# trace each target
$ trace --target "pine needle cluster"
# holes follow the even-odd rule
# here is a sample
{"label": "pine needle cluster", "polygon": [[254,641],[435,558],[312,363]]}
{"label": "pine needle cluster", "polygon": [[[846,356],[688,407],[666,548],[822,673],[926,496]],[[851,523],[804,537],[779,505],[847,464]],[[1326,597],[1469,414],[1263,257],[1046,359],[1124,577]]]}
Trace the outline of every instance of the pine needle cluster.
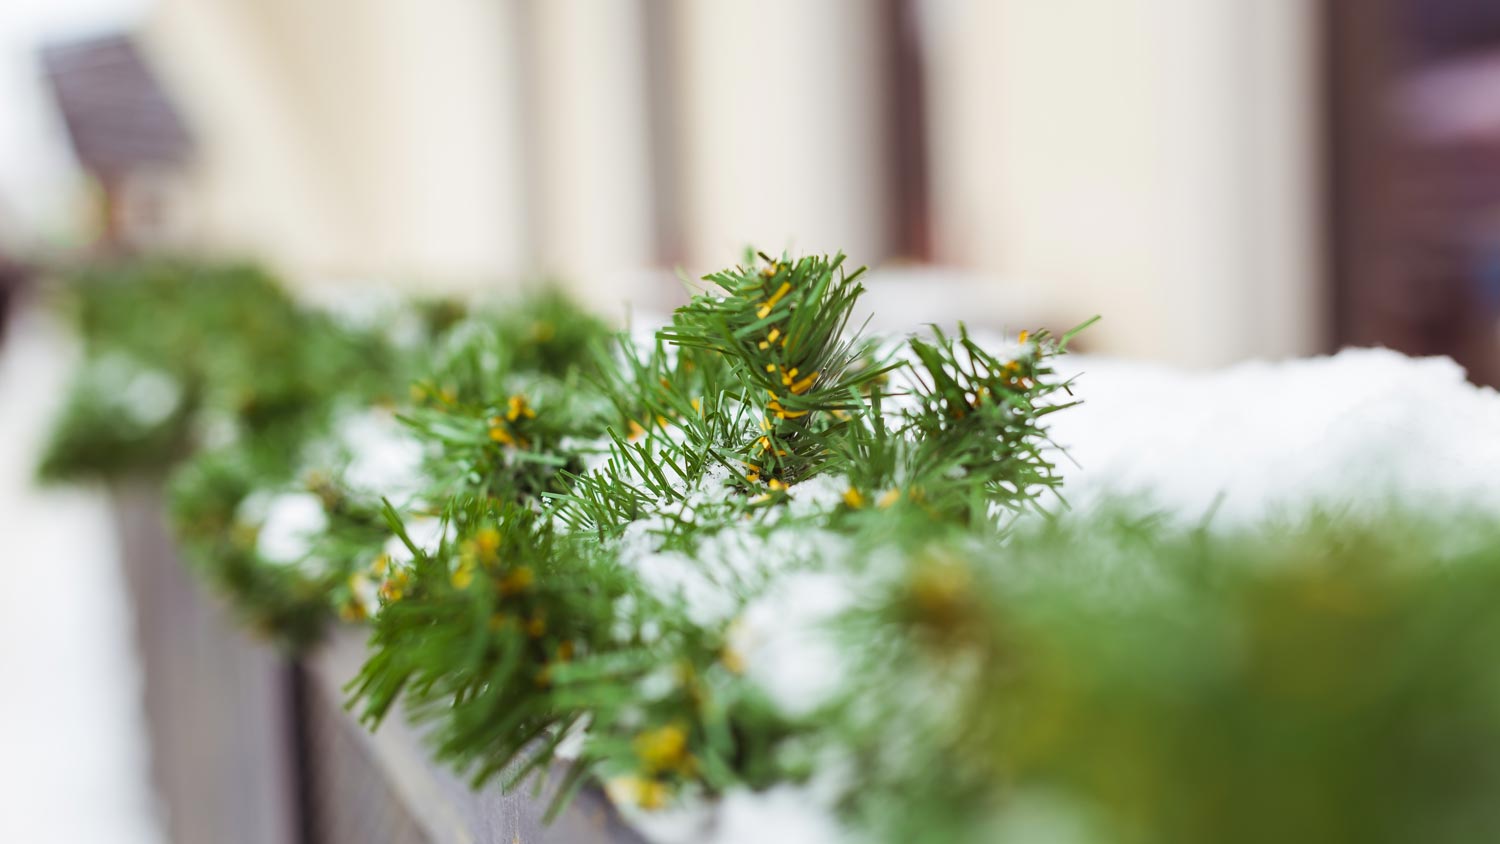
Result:
{"label": "pine needle cluster", "polygon": [[[71,298],[86,342],[84,367],[42,471],[50,478],[172,472],[174,517],[187,555],[264,633],[307,646],[335,616],[370,630],[370,657],[349,687],[350,704],[372,726],[403,706],[431,735],[435,754],[479,782],[497,778],[512,788],[561,773],[555,811],[584,781],[602,780],[615,798],[647,811],[812,779],[850,829],[874,841],[1066,841],[1488,841],[1500,835],[1496,650],[1500,535],[1490,521],[1452,513],[1324,514],[1236,531],[1187,530],[1130,510],[1026,519],[1062,500],[1047,419],[1075,402],[1053,362],[1071,338],[1039,332],[986,344],[963,328],[884,343],[850,327],[863,276],[838,257],[753,256],[718,274],[647,343],[615,336],[564,297],[544,292],[499,310],[424,304],[415,343],[379,328],[357,329],[293,302],[259,270],[163,264],[82,273]],[[777,679],[811,684],[840,675],[820,698]],[[835,660],[798,675],[814,652],[832,647]],[[804,605],[832,590],[835,608],[818,615]]]}
{"label": "pine needle cluster", "polygon": [[[370,657],[349,688],[350,704],[373,726],[400,706],[428,727],[436,754],[479,782],[498,776],[510,787],[566,766],[560,800],[589,777],[609,782],[613,794],[647,809],[805,778],[837,733],[828,723],[832,702],[794,709],[765,684],[743,629],[754,605],[793,573],[861,580],[882,575],[857,548],[901,527],[913,536],[947,532],[993,542],[1020,511],[1042,511],[1058,483],[1044,420],[1073,401],[1049,363],[1067,344],[1038,332],[990,352],[964,330],[883,344],[850,325],[864,277],[838,257],[749,256],[743,265],[704,277],[705,287],[647,344],[608,334],[599,322],[559,296],[541,293],[502,310],[433,308],[421,343],[403,345],[325,323],[338,342],[372,350],[357,378],[345,372],[312,328],[326,325],[268,290],[261,320],[282,309],[310,347],[276,358],[276,379],[299,383],[297,390],[269,390],[253,365],[263,340],[217,324],[215,338],[233,364],[179,370],[206,395],[254,394],[260,399],[230,407],[238,437],[200,453],[174,474],[174,512],[186,549],[213,581],[231,593],[254,624],[298,646],[312,642],[330,617],[370,625]],[[410,445],[419,451],[422,483],[398,490],[361,486],[349,451],[373,448],[339,439],[372,414],[399,420],[400,432],[376,443],[382,448]],[[270,510],[313,522],[290,559],[271,559],[268,536],[286,537]],[[217,398],[189,415],[194,429],[226,408]],[[285,436],[270,434],[281,415],[304,418]],[[207,318],[195,308],[167,309],[188,322]]]}
{"label": "pine needle cluster", "polygon": [[[426,408],[405,415],[419,436],[439,443],[471,485],[461,493],[521,506],[538,505],[543,520],[528,525],[525,541],[502,541],[529,564],[591,574],[572,578],[572,599],[590,596],[593,615],[553,594],[543,602],[545,617],[569,616],[575,624],[564,661],[549,650],[465,651],[457,644],[493,638],[490,617],[469,608],[472,570],[447,548],[397,573],[402,599],[384,603],[375,620],[374,655],[351,692],[371,720],[385,716],[398,688],[420,717],[489,705],[536,719],[519,732],[442,742],[442,754],[476,777],[546,771],[564,731],[587,722],[587,739],[572,758],[644,808],[658,807],[690,794],[716,794],[735,786],[765,786],[804,769],[793,750],[812,727],[781,711],[755,684],[746,682],[729,621],[705,622],[694,602],[641,580],[642,555],[678,554],[734,611],[765,589],[780,569],[836,565],[818,554],[779,553],[750,564],[716,557],[715,543],[770,549],[805,530],[858,531],[877,522],[848,516],[911,507],[929,519],[999,525],[999,514],[1034,504],[1053,481],[1043,420],[1058,385],[1046,361],[1062,349],[1043,334],[1021,341],[1012,359],[986,355],[972,339],[912,341],[906,358],[882,354],[848,327],[863,271],[845,271],[843,256],[792,259],[764,256],[704,279],[708,285],[644,348],[623,337],[563,388],[542,378],[518,395],[506,373],[492,370],[443,396],[436,381],[420,386]],[[475,684],[497,669],[509,677],[546,677],[546,684],[522,689],[495,680],[471,695],[435,678],[462,677]],[[574,410],[549,423],[545,396],[572,396]],[[498,574],[479,593],[505,595],[509,574]],[[809,500],[819,477],[838,485],[833,495]],[[916,374],[908,393],[892,385],[908,369]],[[487,517],[485,529],[506,534],[508,520]],[[888,461],[861,461],[860,450],[889,452]],[[995,438],[996,445],[967,446],[970,438]]]}

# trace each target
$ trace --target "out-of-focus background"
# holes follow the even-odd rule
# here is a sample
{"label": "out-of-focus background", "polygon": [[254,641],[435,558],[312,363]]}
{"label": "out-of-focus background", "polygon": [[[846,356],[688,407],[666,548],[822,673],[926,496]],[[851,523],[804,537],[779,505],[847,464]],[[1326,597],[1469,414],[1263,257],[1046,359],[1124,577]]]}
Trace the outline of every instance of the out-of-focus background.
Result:
{"label": "out-of-focus background", "polygon": [[1101,312],[1107,319],[1089,337],[1093,350],[1200,365],[1382,341],[1416,353],[1456,352],[1482,381],[1500,376],[1492,340],[1500,297],[1495,150],[1500,148],[1500,8],[1483,0],[815,0],[627,0],[603,4],[586,0],[214,0],[12,0],[3,15],[5,121],[0,131],[0,247],[11,253],[103,238],[120,247],[230,251],[269,261],[291,278],[350,284],[376,280],[445,289],[482,288],[554,274],[610,309],[623,302],[671,304],[677,267],[692,276],[734,260],[747,243],[772,251],[845,250],[855,261],[892,269],[977,318],[1062,325]]}
{"label": "out-of-focus background", "polygon": [[290,277],[327,283],[380,281],[447,289],[485,288],[551,274],[611,309],[620,303],[671,304],[676,268],[692,276],[733,260],[747,243],[772,251],[846,250],[855,261],[890,268],[979,320],[1066,324],[1099,312],[1108,317],[1089,338],[1095,350],[1200,365],[1374,343],[1458,356],[1483,382],[1500,377],[1493,330],[1500,304],[1499,169],[1500,6],[1481,0],[825,0],[711,1],[359,0],[11,0],[1,18],[6,122],[0,126],[0,247],[11,253],[102,238],[116,246],[238,252],[271,262]]}
{"label": "out-of-focus background", "polygon": [[1493,327],[1500,305],[1495,150],[1500,147],[1500,8],[1484,0],[1048,0],[628,0],[606,4],[584,0],[321,0],[11,0],[0,18],[6,122],[0,125],[0,247],[11,253],[102,238],[122,247],[232,251],[270,261],[292,278],[468,289],[554,274],[611,309],[623,301],[670,305],[675,268],[694,275],[732,260],[748,242],[771,251],[845,250],[859,263],[921,269],[921,282],[975,317],[1063,324],[1099,312],[1108,318],[1090,337],[1095,350],[1199,365],[1380,342],[1418,353],[1454,353],[1484,382],[1500,377]]}
{"label": "out-of-focus background", "polygon": [[[737,260],[747,243],[772,252],[842,251],[874,268],[903,325],[960,315],[978,324],[1068,326],[1098,312],[1106,319],[1085,338],[1092,352],[1202,366],[1371,344],[1456,357],[1479,383],[1500,383],[1500,7],[1487,0],[196,0],[6,0],[0,7],[0,298],[29,266],[81,253],[165,251],[250,256],[307,286],[392,285],[442,291],[489,290],[554,276],[610,314],[627,304],[660,311],[681,297],[680,281]],[[57,758],[46,729],[1,764],[0,783],[30,780],[15,810],[0,811],[0,841],[152,840],[154,810],[138,776],[142,752],[122,716],[138,691],[122,665],[124,621],[103,597],[90,622],[41,614],[46,602],[6,602],[0,637],[56,636],[58,659],[25,666],[6,653],[5,724],[46,712],[104,726],[52,779],[10,760]],[[0,438],[7,442],[0,520],[47,548],[49,535],[84,542],[88,501],[45,507],[26,483],[31,443],[66,346],[29,322],[10,332],[29,341],[0,368]],[[113,819],[114,838],[86,834],[86,815],[61,812],[84,770]],[[98,539],[98,570],[71,554],[53,576],[110,583],[107,539]],[[10,689],[48,689],[84,704],[66,710]]]}

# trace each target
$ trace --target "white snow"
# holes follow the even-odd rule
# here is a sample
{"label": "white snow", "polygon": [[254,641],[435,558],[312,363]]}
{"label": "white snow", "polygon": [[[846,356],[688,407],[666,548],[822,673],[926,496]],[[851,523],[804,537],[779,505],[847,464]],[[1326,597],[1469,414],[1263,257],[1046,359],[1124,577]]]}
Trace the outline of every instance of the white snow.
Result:
{"label": "white snow", "polygon": [[350,456],[342,475],[343,482],[358,493],[384,496],[397,503],[404,503],[427,487],[428,479],[423,472],[424,446],[395,417],[393,413],[381,408],[371,408],[361,412],[346,414],[336,426],[341,444]]}
{"label": "white snow", "polygon": [[383,327],[385,337],[397,347],[414,348],[426,340],[426,332],[420,312],[397,288],[379,280],[360,278],[323,278],[301,284],[295,292],[300,302],[319,310],[347,329],[355,331],[368,331]]}
{"label": "white snow", "polygon": [[161,371],[147,368],[138,370],[130,377],[119,384],[118,399],[123,410],[134,421],[143,426],[153,426],[167,419],[177,408],[181,399],[181,388],[173,378]]}
{"label": "white snow", "polygon": [[[408,519],[404,524],[407,536],[416,547],[426,553],[435,552],[445,539],[451,539],[453,534],[451,525],[436,517],[424,516]],[[413,558],[412,552],[401,538],[393,535],[385,543],[383,551],[393,565],[404,565],[411,562]]]}
{"label": "white snow", "polygon": [[288,492],[272,496],[264,502],[253,496],[239,509],[250,516],[259,506],[264,506],[264,514],[257,537],[256,548],[260,557],[269,562],[284,565],[302,565],[308,561],[318,536],[328,527],[327,513],[320,498],[309,492]]}
{"label": "white snow", "polygon": [[850,487],[847,478],[824,473],[791,486],[787,491],[786,514],[795,517],[801,517],[830,512],[842,503],[844,494]]}
{"label": "white snow", "polygon": [[831,792],[814,784],[781,784],[759,792],[741,788],[731,789],[715,802],[690,797],[670,807],[646,812],[635,805],[629,781],[619,780],[606,784],[606,789],[628,823],[654,844],[761,844],[768,841],[777,844],[839,844],[855,840],[837,820],[831,805]]}
{"label": "white snow", "polygon": [[736,608],[736,598],[732,592],[714,580],[701,556],[672,551],[643,554],[627,563],[634,571],[647,591],[664,603],[681,605],[689,619],[698,625],[707,627],[728,619]]}
{"label": "white snow", "polygon": [[0,592],[0,666],[4,666],[4,689],[0,696],[0,722],[9,727],[0,765],[0,841],[34,844],[93,842],[144,844],[163,841],[163,824],[150,782],[140,675],[116,541],[107,503],[97,488],[38,488],[33,481],[36,464],[78,354],[61,329],[37,311],[18,313],[0,356],[0,525],[4,526],[12,584]]}
{"label": "white snow", "polygon": [[810,786],[779,785],[761,792],[734,790],[725,795],[720,805],[714,840],[719,844],[761,844],[766,841],[781,844],[836,844],[848,838],[835,818],[831,809]]}
{"label": "white snow", "polygon": [[768,545],[753,523],[734,525],[701,538],[693,552],[659,550],[660,532],[668,527],[664,519],[653,517],[632,523],[620,541],[620,559],[623,565],[634,570],[646,592],[663,603],[680,605],[692,623],[707,627],[725,624],[739,609],[739,595],[758,587],[778,568],[782,557],[768,552]]}
{"label": "white snow", "polygon": [[171,376],[159,370],[146,366],[134,358],[121,354],[111,354],[95,362],[86,375],[94,381],[93,388],[109,401],[112,407],[130,421],[142,427],[151,427],[165,420],[176,410],[181,399],[181,388]]}
{"label": "white snow", "polygon": [[829,700],[842,684],[847,663],[828,626],[836,616],[851,606],[856,588],[851,578],[845,574],[825,571],[796,571],[776,579],[764,593],[752,599],[730,631],[729,644],[744,660],[746,678],[763,689],[782,711],[796,718],[807,715]]}
{"label": "white snow", "polygon": [[646,810],[639,807],[635,783],[628,778],[617,778],[604,783],[605,791],[625,821],[646,839],[654,844],[717,844],[718,840],[714,825],[721,804],[709,802],[695,796],[684,799],[658,810]]}
{"label": "white snow", "polygon": [[1446,358],[1413,359],[1385,349],[1358,349],[1324,357],[1276,363],[1251,362],[1214,372],[1192,372],[1104,359],[1063,358],[1062,368],[1081,375],[1076,389],[1085,404],[1053,415],[1052,435],[1078,465],[1063,458],[1064,493],[1080,512],[1112,496],[1125,496],[1187,519],[1199,519],[1216,506],[1215,524],[1231,524],[1302,512],[1312,505],[1370,509],[1397,503],[1409,506],[1462,506],[1500,513],[1500,393],[1468,384],[1460,367]]}

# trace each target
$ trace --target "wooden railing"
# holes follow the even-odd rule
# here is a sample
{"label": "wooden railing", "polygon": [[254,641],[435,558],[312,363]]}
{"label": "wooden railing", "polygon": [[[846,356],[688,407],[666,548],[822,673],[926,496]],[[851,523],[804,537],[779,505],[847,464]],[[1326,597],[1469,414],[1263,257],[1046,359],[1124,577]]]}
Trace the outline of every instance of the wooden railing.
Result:
{"label": "wooden railing", "polygon": [[202,588],[180,564],[165,528],[159,486],[143,483],[115,487],[113,496],[123,567],[136,622],[137,644],[145,679],[145,700],[156,789],[164,807],[169,837],[177,844],[372,844],[505,844],[547,842],[598,844],[642,841],[620,819],[599,789],[586,787],[551,825],[540,823],[551,791],[533,797],[529,788],[505,795],[496,783],[476,791],[454,773],[433,763],[418,733],[395,715],[372,735],[342,708],[342,687],[356,672],[364,654],[363,631],[345,628],[297,662],[238,629],[229,608]]}

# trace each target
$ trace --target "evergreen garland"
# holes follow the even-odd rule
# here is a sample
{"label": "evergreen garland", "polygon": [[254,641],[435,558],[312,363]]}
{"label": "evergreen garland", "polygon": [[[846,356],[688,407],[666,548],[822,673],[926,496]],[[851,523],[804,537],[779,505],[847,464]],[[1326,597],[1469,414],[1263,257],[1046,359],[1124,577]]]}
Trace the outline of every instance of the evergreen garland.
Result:
{"label": "evergreen garland", "polygon": [[[745,263],[704,278],[706,288],[647,341],[616,333],[553,291],[492,308],[429,301],[358,326],[291,302],[262,271],[168,264],[83,272],[71,291],[88,354],[42,473],[50,479],[172,470],[172,513],[190,562],[232,597],[251,625],[295,647],[310,645],[331,622],[369,625],[369,658],[348,688],[349,704],[373,727],[399,706],[428,729],[435,755],[480,783],[497,777],[509,788],[565,770],[553,811],[591,777],[624,805],[648,812],[792,784],[817,794],[859,836],[888,841],[1037,840],[1039,828],[1104,841],[1300,840],[1476,840],[1500,830],[1492,796],[1500,774],[1485,752],[1500,735],[1500,678],[1488,656],[1500,639],[1488,602],[1500,576],[1500,535],[1485,522],[1396,512],[1377,522],[1324,516],[1232,534],[1178,529],[1131,511],[1066,515],[1046,418],[1073,405],[1072,385],[1052,367],[1072,336],[1034,332],[989,349],[964,328],[889,341],[850,328],[863,277],[834,257],[747,256]],[[805,677],[767,649],[778,636],[836,657]],[[121,387],[142,379],[156,406],[122,419]]]}

